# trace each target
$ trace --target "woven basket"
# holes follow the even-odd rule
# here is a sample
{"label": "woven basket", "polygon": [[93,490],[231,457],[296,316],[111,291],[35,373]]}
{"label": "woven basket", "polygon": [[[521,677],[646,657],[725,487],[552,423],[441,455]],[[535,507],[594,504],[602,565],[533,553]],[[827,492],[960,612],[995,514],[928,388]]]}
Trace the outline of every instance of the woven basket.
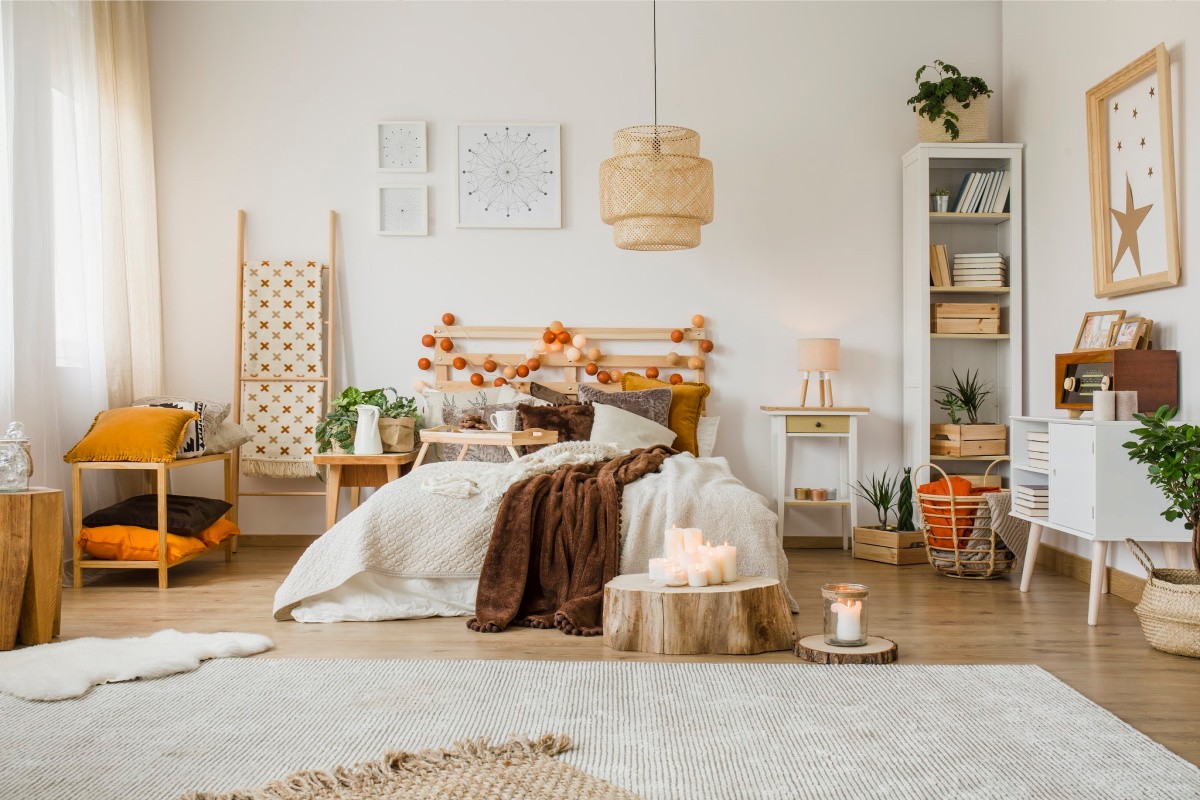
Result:
{"label": "woven basket", "polygon": [[1151,647],[1166,652],[1200,659],[1200,572],[1184,569],[1157,569],[1143,548],[1132,539],[1126,539],[1127,548],[1147,572],[1148,576],[1141,600],[1134,610],[1141,622],[1144,635]]}
{"label": "woven basket", "polygon": [[916,120],[918,141],[924,143],[975,143],[988,141],[988,119],[989,95],[980,95],[969,101],[971,106],[965,110],[955,99],[946,99],[945,107],[958,115],[959,138],[953,141],[944,127],[942,118],[932,122],[921,114],[916,114]]}
{"label": "woven basket", "polygon": [[[949,577],[980,580],[1001,577],[1012,571],[1016,558],[1000,538],[992,524],[991,514],[986,495],[960,496],[916,493],[922,516],[922,528],[926,542],[926,552],[930,562],[940,573]],[[989,485],[991,471],[1000,461],[994,461],[979,480],[972,480],[973,486]],[[914,476],[923,468],[929,468],[931,476],[935,469],[949,485],[949,477],[938,465],[926,464],[914,470]]]}

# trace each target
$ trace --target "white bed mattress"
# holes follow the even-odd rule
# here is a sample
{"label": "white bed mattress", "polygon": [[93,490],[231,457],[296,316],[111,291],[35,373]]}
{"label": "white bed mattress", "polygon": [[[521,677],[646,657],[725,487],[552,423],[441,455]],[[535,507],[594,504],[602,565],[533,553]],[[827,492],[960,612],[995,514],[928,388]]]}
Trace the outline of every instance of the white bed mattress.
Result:
{"label": "white bed mattress", "polygon": [[332,590],[307,600],[292,612],[293,618],[299,622],[322,623],[346,621],[370,621],[468,615],[474,612],[478,578],[407,578],[362,572]]}

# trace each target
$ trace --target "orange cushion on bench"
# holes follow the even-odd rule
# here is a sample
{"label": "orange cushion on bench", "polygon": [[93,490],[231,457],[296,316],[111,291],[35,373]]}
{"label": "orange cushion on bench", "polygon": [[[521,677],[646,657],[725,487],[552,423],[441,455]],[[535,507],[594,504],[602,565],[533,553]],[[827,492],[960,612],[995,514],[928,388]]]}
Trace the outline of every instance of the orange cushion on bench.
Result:
{"label": "orange cushion on bench", "polygon": [[[91,557],[109,560],[127,560],[158,561],[158,530],[134,526],[112,525],[81,529],[80,541],[84,550]],[[167,561],[172,562],[189,555],[206,550],[239,533],[237,525],[229,520],[222,518],[196,536],[181,536],[168,533],[166,537],[167,547]]]}

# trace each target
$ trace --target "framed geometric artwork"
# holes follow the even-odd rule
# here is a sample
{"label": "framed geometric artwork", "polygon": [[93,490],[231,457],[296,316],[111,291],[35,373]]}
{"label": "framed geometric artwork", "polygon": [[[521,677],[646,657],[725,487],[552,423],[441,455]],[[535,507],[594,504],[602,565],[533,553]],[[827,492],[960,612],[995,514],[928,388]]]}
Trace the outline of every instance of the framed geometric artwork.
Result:
{"label": "framed geometric artwork", "polygon": [[418,173],[427,171],[427,156],[426,125],[424,121],[382,121],[377,123],[375,142],[377,171],[386,172],[405,172]]}
{"label": "framed geometric artwork", "polygon": [[378,188],[377,209],[378,231],[379,235],[412,236],[424,236],[428,234],[428,186],[385,186]]}
{"label": "framed geometric artwork", "polygon": [[465,124],[458,127],[458,178],[457,223],[459,227],[498,228],[561,228],[561,157],[560,128],[559,124],[521,123],[496,123],[492,124]]}
{"label": "framed geometric artwork", "polygon": [[1165,45],[1161,44],[1089,90],[1086,96],[1095,297],[1111,297],[1179,285],[1181,274],[1175,180],[1170,61]]}

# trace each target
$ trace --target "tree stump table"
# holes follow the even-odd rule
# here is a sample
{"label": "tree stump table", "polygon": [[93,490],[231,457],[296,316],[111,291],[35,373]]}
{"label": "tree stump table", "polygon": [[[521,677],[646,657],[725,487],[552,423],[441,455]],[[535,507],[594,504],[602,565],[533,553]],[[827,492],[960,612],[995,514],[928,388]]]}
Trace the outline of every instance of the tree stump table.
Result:
{"label": "tree stump table", "polygon": [[777,580],[760,577],[742,577],[728,584],[703,587],[669,587],[652,582],[646,573],[616,576],[604,589],[603,643],[610,649],[676,655],[715,654],[745,655],[792,649],[794,642],[792,619],[782,587]]}
{"label": "tree stump table", "polygon": [[854,647],[839,646],[825,643],[823,634],[815,634],[795,641],[795,655],[805,661],[824,664],[887,664],[896,662],[898,658],[898,648],[895,642],[882,637],[868,636],[866,645]]}

